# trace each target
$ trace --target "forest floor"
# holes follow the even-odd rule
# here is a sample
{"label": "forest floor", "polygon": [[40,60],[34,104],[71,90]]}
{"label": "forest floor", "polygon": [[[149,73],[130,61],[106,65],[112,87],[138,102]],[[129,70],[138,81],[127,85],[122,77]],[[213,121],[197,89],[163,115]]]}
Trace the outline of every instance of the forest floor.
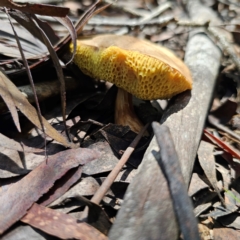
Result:
{"label": "forest floor", "polygon": [[[18,239],[184,239],[240,239],[240,135],[240,5],[238,0],[178,0],[98,1],[33,0],[30,4],[22,5],[21,1],[0,1],[0,8],[0,103],[0,235],[3,240]],[[118,89],[111,83],[87,76],[73,63],[69,43],[89,35],[114,34],[125,50],[129,47],[121,35],[127,35],[146,40],[169,49],[189,67],[193,83],[192,88],[169,99],[142,100],[133,96],[134,111],[147,131],[133,132],[130,127],[116,124],[115,101]],[[146,51],[139,43],[139,51]]]}

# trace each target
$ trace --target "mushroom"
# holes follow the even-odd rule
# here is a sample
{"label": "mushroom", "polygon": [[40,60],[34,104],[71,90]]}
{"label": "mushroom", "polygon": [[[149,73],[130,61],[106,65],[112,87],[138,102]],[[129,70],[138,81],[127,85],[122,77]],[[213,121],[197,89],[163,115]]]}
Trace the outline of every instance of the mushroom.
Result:
{"label": "mushroom", "polygon": [[[147,41],[128,36],[106,35],[99,35],[77,41],[77,50],[73,60],[81,70],[85,74],[96,79],[105,80],[115,84],[118,88],[118,92],[115,105],[115,124],[128,125],[132,131],[138,133],[141,129],[143,125],[137,117],[134,111],[132,103],[132,95],[144,100],[167,99],[179,93],[192,88],[192,80],[190,72],[186,65],[169,50],[165,48]],[[73,52],[73,46],[71,43],[69,51]]]}

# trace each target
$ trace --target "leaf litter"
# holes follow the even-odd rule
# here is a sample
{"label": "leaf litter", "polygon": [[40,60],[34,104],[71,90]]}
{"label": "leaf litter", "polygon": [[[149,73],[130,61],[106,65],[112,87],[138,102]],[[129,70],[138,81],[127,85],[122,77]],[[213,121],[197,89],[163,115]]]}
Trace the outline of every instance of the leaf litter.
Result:
{"label": "leaf litter", "polygon": [[[63,239],[66,233],[63,229],[56,231],[41,223],[49,221],[49,216],[56,216],[59,210],[67,220],[69,216],[75,217],[73,225],[68,227],[76,229],[67,237],[74,237],[76,233],[80,231],[78,237],[85,231],[87,237],[87,231],[98,231],[88,225],[84,225],[84,230],[79,230],[79,223],[75,218],[80,219],[85,205],[90,206],[89,217],[93,217],[97,223],[94,227],[107,234],[111,225],[110,239],[118,239],[125,234],[127,228],[133,234],[131,240],[138,236],[150,236],[155,233],[160,238],[177,239],[178,228],[173,210],[174,202],[169,194],[169,190],[158,169],[154,169],[156,175],[150,173],[151,166],[145,164],[143,155],[150,140],[144,139],[118,176],[98,207],[82,196],[91,199],[108,174],[114,167],[135,136],[129,129],[109,123],[113,121],[114,96],[109,96],[114,87],[102,98],[107,90],[100,82],[91,81],[82,75],[77,75],[83,87],[78,91],[84,93],[86,85],[92,86],[92,90],[78,101],[73,102],[70,108],[61,118],[59,105],[42,114],[53,124],[54,128],[44,120],[49,135],[46,148],[48,155],[47,164],[57,154],[63,154],[71,144],[63,137],[64,123],[64,117],[69,120],[65,125],[68,129],[72,140],[79,146],[98,150],[102,154],[83,166],[78,164],[63,170],[59,177],[53,177],[49,184],[45,183],[47,187],[38,193],[33,194],[34,200],[30,198],[28,206],[24,208],[24,214],[29,210],[27,221],[34,226],[42,230],[38,233],[46,232]],[[225,54],[221,63],[221,69],[218,73],[219,83],[216,88],[213,105],[214,110],[209,114],[200,146],[194,166],[189,192],[193,202],[194,212],[200,222],[199,229],[201,236],[218,238],[229,235],[237,237],[237,232],[230,228],[239,229],[239,206],[240,198],[238,184],[239,168],[238,111],[239,100],[237,80],[240,74],[232,65],[236,64],[234,52],[228,50],[224,44]],[[184,11],[178,6],[168,7],[156,18],[156,10],[162,8],[151,1],[142,1],[148,4],[147,10],[144,3],[125,1],[121,3],[114,3],[107,8],[98,2],[88,8],[80,4],[86,11],[83,18],[76,25],[79,34],[85,24],[86,33],[104,33],[109,32],[133,34],[156,41],[162,40],[162,44],[176,51],[180,56],[184,55],[189,28],[179,24],[170,16]],[[7,82],[8,93],[12,94],[12,100],[6,100],[15,117],[16,126],[21,126],[22,133],[14,136],[14,131],[5,129],[1,138],[3,142],[1,152],[1,167],[0,176],[4,183],[0,192],[1,197],[37,170],[46,160],[43,152],[44,144],[42,132],[38,130],[31,131],[30,135],[26,132],[21,111],[36,125],[40,127],[35,110],[25,101],[22,93],[10,89],[11,84]],[[58,42],[58,38],[44,19],[40,16],[34,19],[44,31],[52,46],[51,51],[55,50],[64,63],[68,63],[73,56],[69,54],[66,48],[71,37],[75,42],[74,30],[66,14],[59,16],[66,26],[61,27],[62,35],[66,34],[66,27],[70,29],[70,34]],[[30,52],[26,56],[31,72],[51,65],[50,57],[43,45],[30,39],[23,44],[23,50]],[[8,43],[16,41],[8,35],[8,40],[4,39],[4,58],[0,63],[10,79],[15,71],[14,83],[17,87],[22,84],[16,81],[24,71],[21,59],[16,60],[10,57],[17,56],[15,52],[7,51]],[[216,11],[224,21],[235,20],[231,12],[237,11],[237,7],[231,3],[224,3],[213,1],[215,5],[199,4],[212,12],[208,16],[213,16]],[[56,15],[57,6],[51,7],[39,4],[34,6],[28,4],[24,6],[26,12],[18,14],[18,21],[16,11],[9,14],[33,33],[32,25],[22,17],[28,13],[34,14],[39,13],[39,6],[43,7]],[[80,72],[70,63],[63,73],[74,77]],[[11,223],[18,223],[4,237],[10,236],[11,232],[17,236],[16,229],[25,229],[17,221],[21,218],[19,213],[18,217]],[[239,28],[238,23],[225,27],[237,37],[235,30]],[[181,118],[188,122],[190,128],[193,115],[187,113]],[[130,22],[131,17],[136,23],[130,28],[126,28],[122,22]],[[34,221],[29,214],[40,217],[43,221]],[[29,109],[27,113],[20,105],[18,99]],[[100,239],[104,236],[97,232],[93,239]],[[138,24],[142,18],[147,20],[138,29]],[[168,121],[178,126],[176,121],[170,116]],[[127,216],[121,213],[128,210],[130,205],[131,212]],[[217,38],[216,42],[220,45],[224,43],[223,39]],[[149,186],[155,191],[155,196],[152,191],[145,193]],[[181,132],[171,129],[172,136]],[[20,40],[24,41],[28,38],[23,33]],[[39,71],[39,77],[44,78],[44,71]],[[188,142],[184,140],[182,145],[187,148]],[[236,39],[234,44],[237,50],[239,43]],[[26,194],[31,187],[29,183],[26,187]],[[43,50],[40,54],[34,44]],[[154,160],[148,150],[148,159]],[[136,169],[144,163],[145,169]],[[156,198],[159,188],[159,181],[162,189]],[[197,130],[199,135],[203,132],[202,128]],[[36,209],[40,210],[42,215],[37,215]],[[61,218],[58,223],[63,224],[65,220]],[[196,97],[193,90],[193,98],[199,98],[201,93]],[[15,194],[15,198],[20,192],[19,187]],[[146,207],[148,211],[143,212],[141,208]],[[29,234],[41,235],[34,233],[30,229]],[[49,106],[50,100],[44,100]],[[178,152],[178,143],[174,142]],[[170,176],[174,182],[176,176]],[[159,195],[162,200],[159,207]],[[141,107],[136,107],[138,114]],[[28,112],[35,112],[33,117]],[[161,228],[156,223],[161,221]],[[173,100],[168,104],[174,106]],[[173,231],[168,232],[169,225]],[[99,11],[99,16],[93,16]],[[67,89],[67,104],[69,99]],[[133,223],[133,218],[139,222]],[[16,112],[19,116],[18,124]],[[31,138],[25,140],[26,135]],[[126,197],[122,198],[127,190]],[[34,204],[37,200],[40,205]],[[158,234],[161,229],[161,238]],[[133,224],[128,227],[131,220]],[[88,24],[85,23],[92,17]],[[148,112],[143,107],[143,112]],[[182,113],[181,108],[176,108]],[[181,133],[181,138],[186,133]],[[15,206],[20,206],[19,201]],[[6,80],[6,74],[2,77]],[[132,178],[130,172],[134,172]],[[48,204],[48,208],[42,206]],[[146,118],[143,113],[142,119]],[[156,224],[158,229],[153,228]],[[125,224],[119,225],[121,221]],[[168,113],[173,109],[169,108]]]}
{"label": "leaf litter", "polygon": [[42,230],[45,232],[58,237],[62,239],[82,239],[86,240],[95,239],[99,239],[103,240],[108,238],[106,236],[84,222],[76,222],[78,220],[66,214],[57,212],[53,210],[40,205],[34,203],[32,207],[29,210],[26,216],[25,216],[20,220]]}
{"label": "leaf litter", "polygon": [[[22,217],[33,203],[35,202],[46,192],[53,186],[55,181],[60,178],[70,169],[86,163],[98,157],[98,152],[91,150],[81,148],[83,149],[73,149],[64,151],[50,157],[18,182],[13,184],[8,188],[6,192],[2,193],[0,197],[0,201],[2,205],[1,211],[0,232],[1,234]],[[21,191],[17,190],[21,188]]]}
{"label": "leaf litter", "polygon": [[[5,82],[6,85],[8,89],[11,93],[13,97],[14,101],[15,104],[22,113],[39,128],[41,129],[41,125],[39,120],[38,117],[37,111],[35,109],[28,101],[24,96],[17,88],[6,76],[1,73],[0,73]],[[59,142],[66,146],[70,146],[71,144],[61,135],[42,117],[42,119],[44,126],[46,134],[52,137],[58,141]]]}

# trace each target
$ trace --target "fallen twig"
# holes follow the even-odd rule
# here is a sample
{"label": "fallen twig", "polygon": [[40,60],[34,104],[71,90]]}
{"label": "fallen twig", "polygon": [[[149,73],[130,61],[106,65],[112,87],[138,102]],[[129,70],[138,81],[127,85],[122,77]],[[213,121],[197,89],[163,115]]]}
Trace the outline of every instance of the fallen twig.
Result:
{"label": "fallen twig", "polygon": [[[149,124],[146,124],[130,145],[125,151],[121,158],[117,164],[107,177],[100,187],[91,199],[91,201],[97,204],[99,204],[102,199],[109,189],[119,173],[133,152],[135,148],[141,139],[147,128],[148,128]],[[86,207],[84,211],[82,214],[82,219],[86,218],[88,211],[88,210]]]}

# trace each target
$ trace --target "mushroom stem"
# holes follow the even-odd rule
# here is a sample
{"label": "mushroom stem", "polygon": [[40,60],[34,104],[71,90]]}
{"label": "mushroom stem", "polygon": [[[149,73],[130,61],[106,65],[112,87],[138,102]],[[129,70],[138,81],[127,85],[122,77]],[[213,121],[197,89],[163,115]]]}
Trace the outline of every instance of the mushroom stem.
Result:
{"label": "mushroom stem", "polygon": [[136,115],[134,111],[133,105],[132,102],[132,94],[131,94],[124,90],[120,88],[118,88],[118,91],[115,104],[115,123],[119,125],[128,126],[129,126],[131,130],[137,133],[139,133],[143,127],[143,125]]}

